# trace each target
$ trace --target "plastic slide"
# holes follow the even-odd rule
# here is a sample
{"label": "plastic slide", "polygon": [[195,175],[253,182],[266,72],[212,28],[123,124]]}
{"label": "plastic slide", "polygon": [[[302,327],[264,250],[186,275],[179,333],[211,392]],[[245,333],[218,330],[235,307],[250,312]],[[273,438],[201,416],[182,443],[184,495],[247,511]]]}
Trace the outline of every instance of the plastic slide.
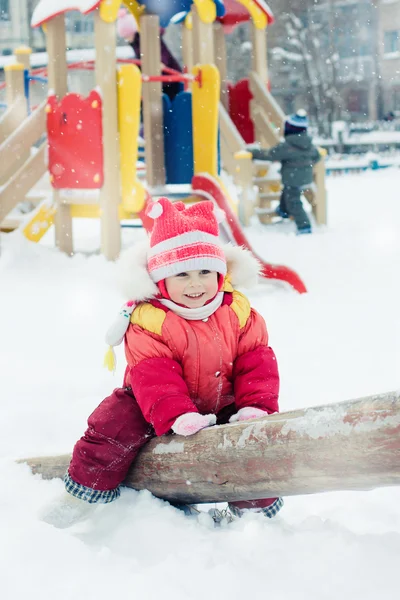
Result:
{"label": "plastic slide", "polygon": [[274,279],[286,282],[292,286],[298,293],[305,293],[307,290],[303,282],[296,272],[286,266],[280,265],[276,265],[268,263],[255,254],[246,237],[244,234],[238,218],[231,207],[231,202],[217,180],[207,174],[198,174],[193,177],[192,182],[192,193],[210,199],[221,209],[226,213],[226,220],[221,224],[221,228],[230,241],[247,249],[258,259],[262,266],[262,276],[267,279]]}

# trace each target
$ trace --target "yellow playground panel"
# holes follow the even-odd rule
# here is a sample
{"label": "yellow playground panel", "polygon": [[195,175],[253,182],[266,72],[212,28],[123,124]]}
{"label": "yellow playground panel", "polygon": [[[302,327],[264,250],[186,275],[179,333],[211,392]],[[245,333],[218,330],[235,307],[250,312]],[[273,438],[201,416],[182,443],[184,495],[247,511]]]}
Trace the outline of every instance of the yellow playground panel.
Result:
{"label": "yellow playground panel", "polygon": [[220,77],[218,69],[213,65],[199,65],[194,67],[192,72],[196,79],[193,83],[192,88],[192,116],[193,138],[194,170],[195,174],[206,172],[213,176],[217,176],[218,164],[217,148],[218,134],[219,96],[220,92]]}
{"label": "yellow playground panel", "polygon": [[138,179],[137,174],[138,146],[137,142],[140,125],[140,112],[142,81],[141,72],[137,66],[125,64],[119,67],[117,76],[118,88],[118,117],[120,148],[121,201],[123,209],[128,213],[138,213],[143,209],[145,198],[145,190],[142,184]]}

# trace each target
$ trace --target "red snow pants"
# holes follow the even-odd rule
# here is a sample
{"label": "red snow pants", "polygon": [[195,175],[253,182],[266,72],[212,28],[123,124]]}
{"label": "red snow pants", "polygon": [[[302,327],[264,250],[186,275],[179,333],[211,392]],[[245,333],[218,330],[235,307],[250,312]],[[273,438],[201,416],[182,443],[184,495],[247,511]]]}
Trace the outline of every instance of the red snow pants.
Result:
{"label": "red snow pants", "polygon": [[[116,489],[125,479],[130,466],[140,449],[151,439],[155,436],[154,429],[144,418],[140,408],[130,388],[117,388],[110,396],[103,400],[90,416],[88,420],[88,427],[82,438],[76,443],[68,471],[71,478],[77,483],[92,489],[104,491]],[[241,508],[259,508],[268,506],[274,502],[276,497],[264,500],[244,501],[229,503]],[[230,417],[237,410],[233,404],[222,410],[217,416],[217,424],[227,423]]]}

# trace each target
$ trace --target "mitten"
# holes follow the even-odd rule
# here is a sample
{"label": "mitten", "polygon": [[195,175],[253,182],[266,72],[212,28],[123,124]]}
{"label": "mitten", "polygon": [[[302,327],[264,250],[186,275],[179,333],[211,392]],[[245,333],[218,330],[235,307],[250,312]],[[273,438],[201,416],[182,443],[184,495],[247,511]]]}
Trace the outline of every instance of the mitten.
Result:
{"label": "mitten", "polygon": [[172,426],[172,430],[179,435],[188,436],[192,435],[196,433],[202,429],[212,425],[215,425],[216,421],[216,415],[212,414],[202,415],[198,413],[194,412],[190,412],[182,415],[178,417]]}
{"label": "mitten", "polygon": [[251,419],[255,419],[269,414],[268,412],[258,408],[254,407],[243,407],[236,413],[230,417],[229,421],[230,423],[234,422],[250,420]]}

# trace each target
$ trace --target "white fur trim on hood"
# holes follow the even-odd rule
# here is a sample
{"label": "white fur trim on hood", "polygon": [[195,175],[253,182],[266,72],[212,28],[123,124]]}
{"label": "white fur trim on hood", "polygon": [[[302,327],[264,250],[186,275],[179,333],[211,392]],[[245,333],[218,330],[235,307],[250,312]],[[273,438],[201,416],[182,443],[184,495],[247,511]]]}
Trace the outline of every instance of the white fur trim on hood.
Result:
{"label": "white fur trim on hood", "polygon": [[224,252],[227,262],[227,272],[230,277],[230,282],[234,288],[242,288],[249,289],[254,287],[257,285],[259,276],[261,271],[261,264],[253,254],[248,250],[241,246],[234,246],[230,244],[225,244],[223,247]]}
{"label": "white fur trim on hood", "polygon": [[[154,298],[159,292],[157,285],[152,281],[147,270],[147,253],[149,249],[149,240],[143,242],[139,242],[130,248],[122,252],[117,264],[117,277],[120,289],[126,298],[136,302],[140,302]],[[251,252],[242,247],[228,244],[222,246],[227,262],[227,273],[230,277],[230,283],[235,288],[249,288],[253,287],[257,284],[261,266],[257,259],[253,256]]]}
{"label": "white fur trim on hood", "polygon": [[152,281],[147,270],[147,254],[149,247],[149,241],[145,240],[137,243],[133,246],[122,252],[117,262],[117,280],[121,291],[127,299],[139,302],[154,298],[159,292],[157,285]]}

